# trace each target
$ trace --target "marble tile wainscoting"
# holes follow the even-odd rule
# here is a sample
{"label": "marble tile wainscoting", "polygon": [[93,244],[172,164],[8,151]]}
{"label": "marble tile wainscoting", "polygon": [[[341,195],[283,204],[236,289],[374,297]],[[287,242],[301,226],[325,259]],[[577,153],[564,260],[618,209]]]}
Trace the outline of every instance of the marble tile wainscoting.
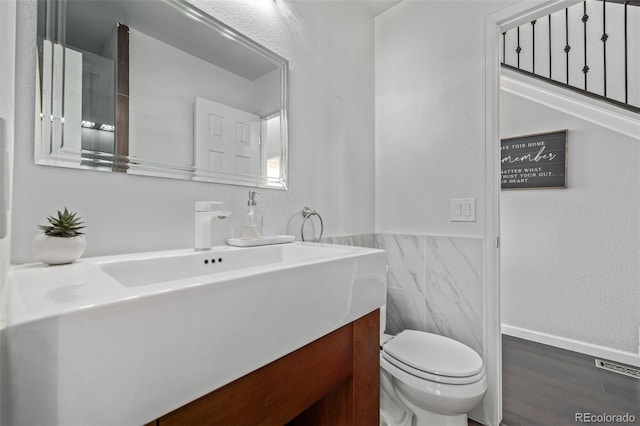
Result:
{"label": "marble tile wainscoting", "polygon": [[[452,338],[469,346],[479,353],[486,362],[483,337],[484,310],[482,273],[483,269],[483,246],[481,237],[453,237],[395,234],[365,234],[323,238],[322,242],[337,244],[361,246],[386,250],[389,267],[388,277],[386,333],[396,334],[405,329],[411,329],[430,332]],[[469,418],[485,423],[484,405],[481,404],[469,413]]]}
{"label": "marble tile wainscoting", "polygon": [[365,234],[324,238],[323,242],[338,244],[379,248],[387,251],[389,265],[387,307],[387,333],[396,334],[405,329],[410,329],[431,332],[453,338],[468,345],[479,353],[483,355],[483,328],[482,247],[482,238],[429,236],[393,234]]}
{"label": "marble tile wainscoting", "polygon": [[356,246],[370,248],[376,248],[376,234],[360,234],[358,235],[341,236],[333,237],[328,237],[322,238],[321,242],[326,243],[344,245]]}
{"label": "marble tile wainscoting", "polygon": [[483,335],[482,238],[441,237],[388,234],[377,234],[376,247],[387,251],[389,264],[388,287],[388,309],[387,332],[395,334],[404,329],[409,328],[425,331],[447,336],[466,344],[481,354],[483,353]]}

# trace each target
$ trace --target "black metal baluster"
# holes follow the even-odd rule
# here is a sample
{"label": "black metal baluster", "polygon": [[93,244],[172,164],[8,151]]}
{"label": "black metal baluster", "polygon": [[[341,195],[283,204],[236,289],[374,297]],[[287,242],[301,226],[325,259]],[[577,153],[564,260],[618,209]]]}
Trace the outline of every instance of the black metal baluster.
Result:
{"label": "black metal baluster", "polygon": [[520,69],[520,53],[522,50],[520,44],[520,27],[518,27],[517,30],[517,46],[516,50],[517,56],[517,68]]}
{"label": "black metal baluster", "polygon": [[569,85],[569,53],[571,49],[568,38],[569,36],[569,29],[568,12],[568,8],[566,8],[565,11],[565,39],[566,43],[565,44],[564,51],[566,54],[566,84]]}
{"label": "black metal baluster", "polygon": [[503,32],[502,35],[503,46],[502,53],[502,64],[505,64],[506,58],[506,32]]}
{"label": "black metal baluster", "polygon": [[607,62],[606,47],[606,43],[608,39],[608,35],[606,32],[606,0],[602,0],[603,12],[603,34],[601,40],[603,43],[603,60],[604,82],[604,96],[607,97]]}
{"label": "black metal baluster", "polygon": [[586,0],[583,3],[583,15],[582,20],[583,24],[584,46],[584,66],[582,70],[584,77],[584,90],[588,90],[587,87],[587,76],[589,69],[587,62],[587,22],[589,18],[587,14],[586,5]]}
{"label": "black metal baluster", "polygon": [[551,13],[548,17],[548,37],[549,57],[549,78],[552,78],[552,54],[551,23]]}
{"label": "black metal baluster", "polygon": [[534,21],[531,21],[532,29],[532,71],[535,75],[535,28],[536,20],[532,20]]}
{"label": "black metal baluster", "polygon": [[[600,31],[600,29],[593,28],[590,30],[586,27],[590,17],[587,13],[590,7],[598,7],[596,2],[591,2],[587,8],[587,0],[583,0],[583,14],[581,18],[571,15],[572,24],[580,25],[574,19],[581,19],[584,43],[584,62],[582,70],[584,77],[584,87],[580,87],[577,79],[575,84],[570,84],[573,78],[570,69],[572,65],[569,55],[572,49],[569,37],[579,36],[580,28],[576,27],[575,34],[569,34],[569,8],[565,8],[565,44],[564,48],[566,64],[566,82],[560,82],[561,77],[553,79],[554,52],[553,33],[552,26],[555,22],[549,13],[548,20],[549,77],[544,76],[535,72],[535,27],[537,20],[530,21],[533,36],[531,45],[524,48],[520,45],[520,27],[517,27],[517,64],[506,60],[506,31],[503,35],[503,56],[502,67],[534,77],[546,82],[578,92],[585,96],[600,100],[640,114],[640,106],[630,104],[629,85],[629,80],[635,78],[629,59],[629,37],[628,33],[630,25],[634,25],[634,16],[630,15],[633,23],[629,24],[628,6],[640,5],[640,0],[601,0],[603,5],[602,14],[602,31],[600,39],[603,44],[603,62],[602,66],[604,82],[602,94],[597,94],[588,90],[589,59],[593,62],[586,45],[590,41],[587,31]],[[611,99],[608,95],[608,66],[607,45],[609,36],[607,32],[607,8],[610,13],[612,7],[624,7],[624,80],[625,88],[624,100]],[[532,70],[522,69],[520,63],[520,54],[527,48],[532,48]],[[610,6],[611,2],[620,3],[620,5]],[[600,67],[599,63],[593,66]],[[619,78],[619,74],[613,77]],[[632,45],[632,49],[636,47]]]}

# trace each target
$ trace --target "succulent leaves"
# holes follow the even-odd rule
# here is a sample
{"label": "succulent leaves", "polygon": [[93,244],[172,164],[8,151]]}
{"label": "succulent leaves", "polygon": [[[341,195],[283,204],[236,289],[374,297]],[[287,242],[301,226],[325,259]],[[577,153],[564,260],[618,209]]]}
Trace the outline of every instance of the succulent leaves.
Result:
{"label": "succulent leaves", "polygon": [[53,216],[49,216],[47,219],[50,225],[39,225],[39,228],[44,231],[47,236],[69,238],[84,234],[79,231],[85,227],[78,217],[77,219],[75,211],[71,214],[65,206],[64,212],[58,211],[57,213],[57,217]]}

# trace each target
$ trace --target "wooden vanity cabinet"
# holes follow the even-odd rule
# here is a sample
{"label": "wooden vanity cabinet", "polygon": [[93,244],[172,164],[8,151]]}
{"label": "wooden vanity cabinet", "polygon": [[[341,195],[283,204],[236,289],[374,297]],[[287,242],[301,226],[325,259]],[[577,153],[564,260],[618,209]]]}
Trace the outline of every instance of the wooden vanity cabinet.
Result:
{"label": "wooden vanity cabinet", "polygon": [[290,426],[335,425],[357,425],[370,426],[379,424],[379,311],[377,310],[305,346],[178,409],[149,424],[158,426],[217,425],[286,425]]}

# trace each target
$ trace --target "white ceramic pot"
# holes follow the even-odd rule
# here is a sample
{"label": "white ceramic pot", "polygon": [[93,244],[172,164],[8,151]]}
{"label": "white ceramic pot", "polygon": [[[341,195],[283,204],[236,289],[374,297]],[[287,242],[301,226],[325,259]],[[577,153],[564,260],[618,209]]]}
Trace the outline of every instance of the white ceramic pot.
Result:
{"label": "white ceramic pot", "polygon": [[54,237],[41,233],[36,236],[33,241],[32,247],[35,258],[40,261],[52,265],[65,264],[73,262],[82,256],[86,247],[86,241],[83,235],[70,238],[60,237]]}

